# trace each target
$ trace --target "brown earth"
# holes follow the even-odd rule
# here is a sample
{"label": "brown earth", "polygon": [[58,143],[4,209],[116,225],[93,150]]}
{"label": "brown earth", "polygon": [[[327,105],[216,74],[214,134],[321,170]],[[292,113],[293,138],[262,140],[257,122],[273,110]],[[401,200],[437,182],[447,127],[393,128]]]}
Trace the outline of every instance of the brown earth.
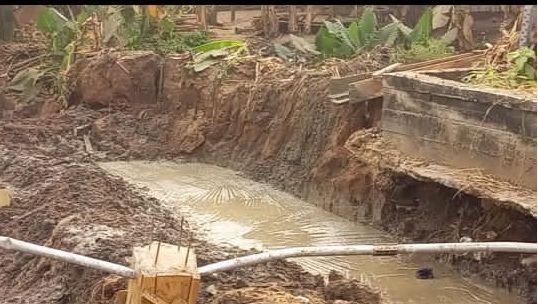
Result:
{"label": "brown earth", "polygon": [[[114,160],[176,158],[204,161],[239,170],[255,180],[266,182],[314,202],[337,214],[353,220],[368,220],[402,237],[402,241],[458,241],[461,236],[468,236],[478,241],[484,240],[536,242],[536,218],[522,210],[512,209],[495,200],[479,198],[465,189],[457,189],[432,181],[426,181],[397,170],[378,153],[372,153],[372,145],[383,143],[373,128],[381,114],[379,103],[335,105],[326,100],[330,69],[307,70],[289,69],[273,59],[245,60],[231,68],[215,67],[194,75],[184,69],[185,58],[170,56],[163,59],[151,53],[112,54],[104,57],[78,61],[71,75],[72,82],[71,109],[39,118],[6,119],[1,127],[2,179],[15,189],[15,203],[10,207],[0,209],[1,226],[6,235],[123,263],[133,245],[147,243],[151,233],[148,229],[152,217],[159,218],[167,232],[164,241],[177,242],[177,218],[173,218],[158,202],[137,193],[123,182],[106,175],[92,164],[91,160]],[[205,279],[201,302],[206,297],[215,303],[246,303],[247,299],[254,301],[264,294],[283,301],[299,296],[316,295],[329,301],[342,300],[363,303],[379,302],[331,296],[337,288],[324,287],[318,278],[299,271],[294,263],[278,262],[236,271]],[[28,298],[45,291],[50,298],[50,303],[87,303],[91,295],[87,287],[103,280],[102,274],[93,271],[20,254],[9,253],[1,258],[14,264],[0,276],[10,303],[21,303],[20,296]],[[484,256],[439,256],[466,275],[486,278],[495,285],[520,291],[522,303],[536,303],[536,269],[522,267],[519,255],[492,254]],[[224,251],[198,240],[196,245],[200,265],[225,258]],[[82,135],[89,134],[94,153],[86,153]],[[158,78],[161,59],[164,63],[164,78],[162,83]],[[83,271],[88,281],[75,280]],[[279,282],[278,286],[267,286],[267,282]],[[37,208],[37,212],[18,218]],[[50,277],[42,275],[49,268]],[[72,130],[81,126],[76,135]]]}

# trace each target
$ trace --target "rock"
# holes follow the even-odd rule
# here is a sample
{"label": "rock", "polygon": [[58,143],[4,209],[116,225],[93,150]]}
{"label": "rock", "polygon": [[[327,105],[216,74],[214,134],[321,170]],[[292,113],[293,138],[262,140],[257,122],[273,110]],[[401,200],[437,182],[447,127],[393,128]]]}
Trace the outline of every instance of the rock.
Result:
{"label": "rock", "polygon": [[211,285],[207,287],[206,288],[205,290],[209,295],[214,296],[218,293],[216,292],[218,292],[215,286],[216,285]]}

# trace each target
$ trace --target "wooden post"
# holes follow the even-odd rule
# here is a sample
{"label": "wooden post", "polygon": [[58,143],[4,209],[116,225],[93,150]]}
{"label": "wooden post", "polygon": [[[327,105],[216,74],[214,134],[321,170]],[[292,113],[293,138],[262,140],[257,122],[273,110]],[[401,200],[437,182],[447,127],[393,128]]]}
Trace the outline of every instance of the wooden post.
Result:
{"label": "wooden post", "polygon": [[230,22],[235,22],[236,16],[236,6],[230,6]]}
{"label": "wooden post", "polygon": [[306,8],[306,18],[305,20],[303,32],[308,35],[309,34],[311,33],[311,26],[313,14],[313,6],[311,5],[307,5]]}
{"label": "wooden post", "polygon": [[14,15],[14,5],[0,5],[0,39],[4,41],[12,41],[14,37],[15,18]]}
{"label": "wooden post", "polygon": [[203,5],[199,5],[201,6],[197,6],[196,11],[197,9],[197,18],[200,23],[202,26],[203,30],[207,30],[208,29],[207,14],[207,7]]}
{"label": "wooden post", "polygon": [[262,5],[261,8],[261,15],[263,27],[263,30],[266,37],[271,38],[278,36],[279,30],[278,15],[277,17],[275,6],[268,6]]}
{"label": "wooden post", "polygon": [[[125,304],[144,304],[148,303],[157,304],[195,304],[197,300],[199,290],[200,278],[197,269],[196,256],[192,248],[178,246],[154,241],[150,245],[142,247],[135,247],[133,252],[132,267],[137,272],[138,277],[129,281]],[[120,291],[117,297],[117,301],[121,301],[122,295]]]}
{"label": "wooden post", "polygon": [[218,7],[215,5],[211,5],[209,8],[209,13],[208,24],[211,25],[215,26],[218,25],[217,16],[218,13],[216,8]]}
{"label": "wooden post", "polygon": [[288,27],[288,32],[294,34],[298,32],[297,12],[297,6],[293,5],[290,5],[289,8]]}

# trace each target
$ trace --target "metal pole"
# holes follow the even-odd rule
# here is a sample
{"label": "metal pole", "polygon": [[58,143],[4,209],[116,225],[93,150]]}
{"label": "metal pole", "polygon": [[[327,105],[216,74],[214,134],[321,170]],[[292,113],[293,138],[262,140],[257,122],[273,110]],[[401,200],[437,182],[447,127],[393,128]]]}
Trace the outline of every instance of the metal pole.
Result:
{"label": "metal pole", "polygon": [[2,236],[0,236],[0,248],[11,250],[15,250],[62,261],[79,265],[86,267],[120,275],[121,276],[129,278],[135,278],[136,274],[134,270],[124,266],[96,259],[72,253],[51,248],[17,240]]}
{"label": "metal pole", "polygon": [[532,29],[536,15],[536,6],[534,5],[524,5],[523,10],[522,21],[521,25],[520,36],[519,47],[521,48],[527,46],[528,46],[528,42],[530,34],[532,31]]}
{"label": "metal pole", "polygon": [[392,255],[416,253],[422,254],[427,253],[456,253],[479,252],[501,252],[524,253],[535,254],[537,251],[537,244],[533,243],[501,242],[478,242],[474,243],[440,243],[418,244],[371,245],[332,246],[310,247],[301,247],[273,250],[261,253],[223,261],[201,267],[198,270],[200,275],[205,275],[213,273],[266,262],[279,259],[296,257],[319,256],[338,256],[361,255],[381,255],[385,256]]}

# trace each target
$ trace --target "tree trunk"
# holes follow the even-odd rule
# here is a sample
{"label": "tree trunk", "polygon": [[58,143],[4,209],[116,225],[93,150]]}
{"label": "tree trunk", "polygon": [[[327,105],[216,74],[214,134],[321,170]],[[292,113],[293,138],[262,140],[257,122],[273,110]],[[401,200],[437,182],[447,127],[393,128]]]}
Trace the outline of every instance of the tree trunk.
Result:
{"label": "tree trunk", "polygon": [[14,26],[15,22],[14,13],[14,9],[13,5],[0,5],[0,39],[4,41],[12,41],[14,37]]}

